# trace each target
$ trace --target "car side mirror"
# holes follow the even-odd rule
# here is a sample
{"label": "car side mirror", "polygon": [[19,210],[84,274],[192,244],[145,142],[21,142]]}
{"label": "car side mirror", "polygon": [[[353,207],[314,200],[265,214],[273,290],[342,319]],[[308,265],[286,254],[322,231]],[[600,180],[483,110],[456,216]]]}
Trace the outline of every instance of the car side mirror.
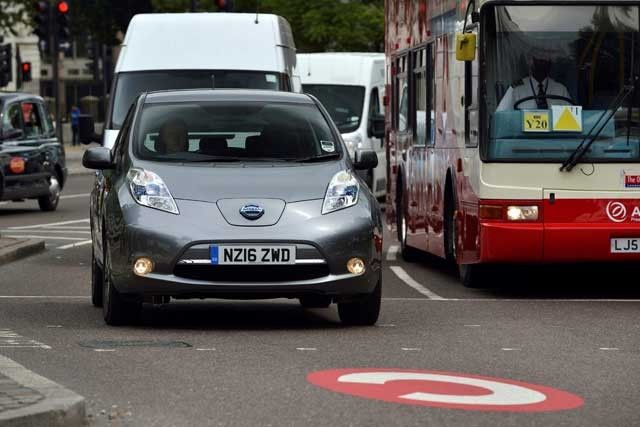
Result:
{"label": "car side mirror", "polygon": [[368,132],[368,136],[380,139],[383,139],[385,135],[385,118],[384,114],[378,113],[371,116],[369,120]]}
{"label": "car side mirror", "polygon": [[20,139],[24,136],[24,132],[20,129],[10,128],[3,130],[1,136],[2,136],[1,140],[9,140]]}
{"label": "car side mirror", "polygon": [[371,150],[359,150],[361,151],[356,151],[355,156],[354,166],[356,170],[368,170],[377,167],[378,163],[378,158],[376,152]]}
{"label": "car side mirror", "polygon": [[85,168],[96,170],[101,170],[114,169],[115,165],[112,160],[111,150],[105,147],[95,147],[87,149],[85,152],[82,159],[82,163]]}
{"label": "car side mirror", "polygon": [[79,139],[81,143],[87,145],[93,142],[101,143],[101,137],[95,133],[95,127],[92,115],[82,114],[79,117],[79,122],[78,129]]}

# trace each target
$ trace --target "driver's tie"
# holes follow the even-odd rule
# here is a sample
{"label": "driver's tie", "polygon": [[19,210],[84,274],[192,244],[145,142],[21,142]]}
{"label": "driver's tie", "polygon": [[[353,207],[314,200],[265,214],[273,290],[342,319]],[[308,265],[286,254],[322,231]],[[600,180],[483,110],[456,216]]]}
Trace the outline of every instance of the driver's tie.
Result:
{"label": "driver's tie", "polygon": [[538,87],[538,91],[536,101],[538,110],[539,109],[548,109],[548,105],[546,97],[546,93],[544,89],[543,84],[539,81]]}

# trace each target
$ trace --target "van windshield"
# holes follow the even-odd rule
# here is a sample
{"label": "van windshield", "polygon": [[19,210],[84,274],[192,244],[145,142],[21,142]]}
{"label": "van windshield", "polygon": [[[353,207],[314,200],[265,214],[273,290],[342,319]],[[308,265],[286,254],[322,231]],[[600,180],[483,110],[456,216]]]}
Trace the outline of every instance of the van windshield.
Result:
{"label": "van windshield", "polygon": [[318,98],[327,110],[341,133],[348,133],[353,132],[359,128],[363,111],[364,102],[365,88],[361,86],[335,85],[319,84],[305,84],[303,87],[303,92],[308,93]]}
{"label": "van windshield", "polygon": [[119,130],[130,106],[136,97],[143,92],[177,89],[244,88],[255,89],[278,90],[282,88],[281,76],[276,72],[246,71],[204,70],[166,70],[164,71],[152,71],[119,73],[117,79],[115,87],[115,95],[111,119],[111,129]]}
{"label": "van windshield", "polygon": [[147,104],[140,115],[136,140],[134,144],[136,153],[139,159],[163,162],[226,162],[269,161],[327,161],[341,157],[340,146],[333,136],[330,126],[315,104],[268,102],[197,102]]}

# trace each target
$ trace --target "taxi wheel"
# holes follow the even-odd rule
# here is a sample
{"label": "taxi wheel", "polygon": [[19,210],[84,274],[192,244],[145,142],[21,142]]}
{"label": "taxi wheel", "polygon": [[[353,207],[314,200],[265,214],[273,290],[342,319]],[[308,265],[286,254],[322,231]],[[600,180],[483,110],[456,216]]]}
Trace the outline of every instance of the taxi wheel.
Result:
{"label": "taxi wheel", "polygon": [[95,256],[92,249],[92,265],[91,288],[91,296],[92,304],[96,307],[102,307],[103,303],[103,272],[95,259]]}
{"label": "taxi wheel", "polygon": [[60,198],[60,191],[61,193],[60,184],[58,178],[53,175],[50,179],[49,194],[45,196],[38,198],[38,202],[39,206],[42,211],[55,211],[59,202]]}
{"label": "taxi wheel", "polygon": [[346,325],[361,326],[368,326],[373,325],[377,322],[379,315],[381,303],[381,288],[382,284],[380,279],[376,287],[372,293],[347,302],[338,303],[338,311],[341,322]]}
{"label": "taxi wheel", "polygon": [[300,303],[303,308],[326,308],[330,306],[331,302],[331,297],[321,296],[306,296],[299,299]]}
{"label": "taxi wheel", "polygon": [[103,284],[102,288],[103,294],[103,316],[105,321],[108,325],[115,326],[127,325],[137,320],[141,310],[141,302],[128,299],[113,286],[110,269],[109,255],[105,248],[104,256],[103,275]]}

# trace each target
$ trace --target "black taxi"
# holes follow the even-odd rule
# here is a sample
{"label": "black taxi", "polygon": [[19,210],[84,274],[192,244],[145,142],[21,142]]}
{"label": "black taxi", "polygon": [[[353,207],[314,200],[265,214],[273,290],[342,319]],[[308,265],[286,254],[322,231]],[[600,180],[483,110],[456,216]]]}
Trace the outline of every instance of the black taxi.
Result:
{"label": "black taxi", "polygon": [[6,200],[21,201],[27,199],[36,199],[42,211],[52,211],[57,208],[61,191],[66,181],[67,173],[64,148],[57,138],[52,119],[42,98],[31,94],[0,92],[0,201]]}

